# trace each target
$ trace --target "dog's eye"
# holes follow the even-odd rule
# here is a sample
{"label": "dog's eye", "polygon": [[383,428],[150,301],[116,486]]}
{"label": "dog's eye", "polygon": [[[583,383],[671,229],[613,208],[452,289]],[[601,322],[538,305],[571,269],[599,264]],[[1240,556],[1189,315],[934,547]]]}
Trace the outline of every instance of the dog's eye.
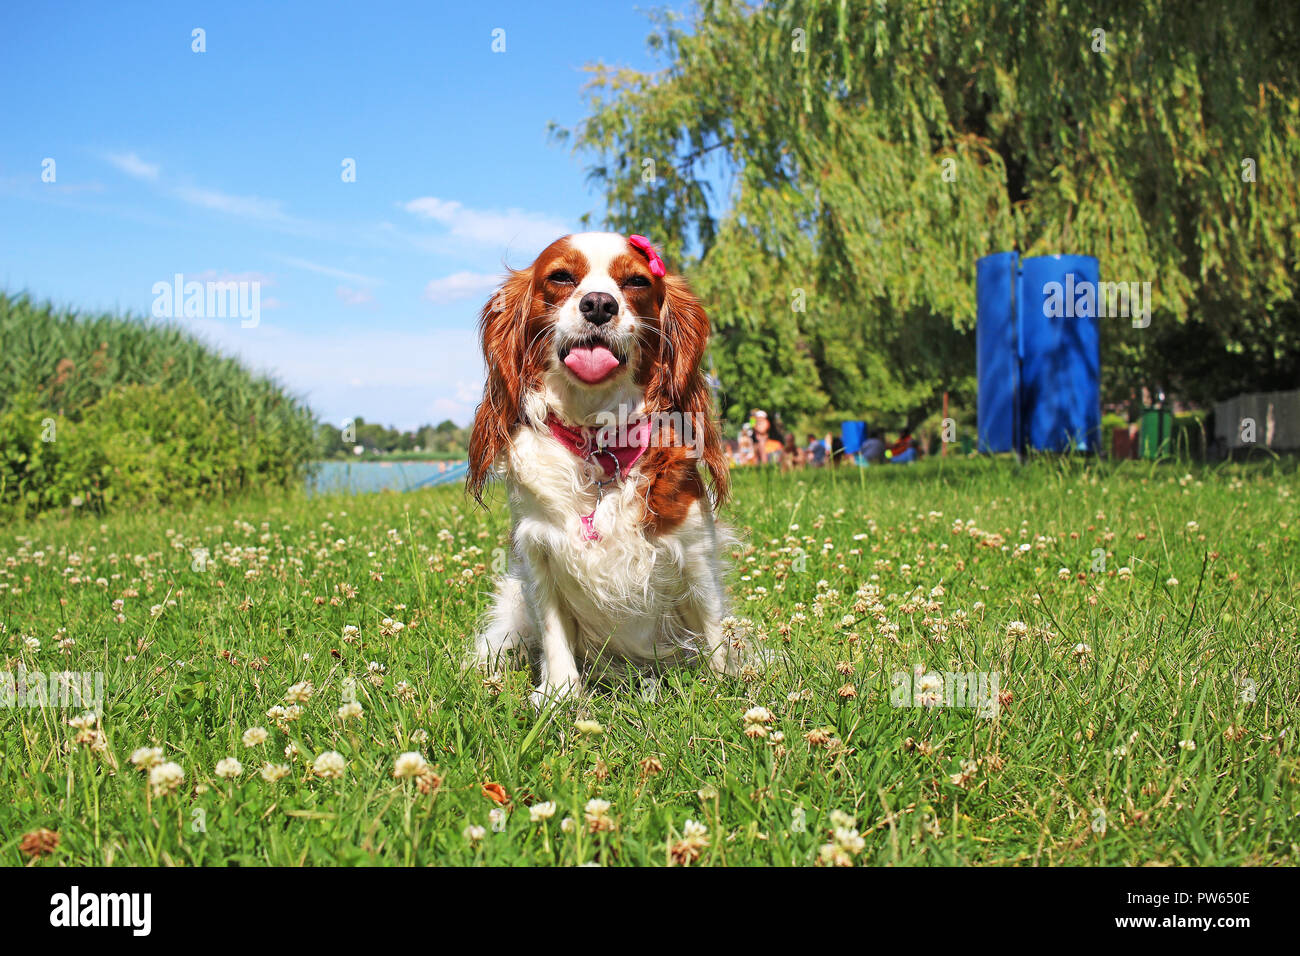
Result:
{"label": "dog's eye", "polygon": [[623,283],[624,287],[648,287],[651,283],[645,276],[638,274],[634,274],[628,278]]}
{"label": "dog's eye", "polygon": [[557,270],[547,277],[548,281],[558,284],[575,284],[575,280],[572,274],[566,270]]}

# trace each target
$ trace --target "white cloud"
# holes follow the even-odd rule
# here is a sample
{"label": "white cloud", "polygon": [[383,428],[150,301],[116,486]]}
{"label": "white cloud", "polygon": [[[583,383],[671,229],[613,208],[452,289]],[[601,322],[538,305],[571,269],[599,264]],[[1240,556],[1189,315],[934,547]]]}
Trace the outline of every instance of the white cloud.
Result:
{"label": "white cloud", "polygon": [[349,306],[358,307],[373,304],[374,300],[372,294],[366,289],[357,290],[347,286],[337,286],[336,293],[340,301]]}
{"label": "white cloud", "polygon": [[110,153],[105,155],[104,159],[119,170],[135,178],[153,181],[158,178],[160,171],[160,165],[146,162],[133,152],[128,153]]}
{"label": "white cloud", "polygon": [[480,296],[485,296],[497,288],[501,281],[500,275],[462,271],[444,277],[432,280],[425,286],[424,297],[432,302],[447,302]]}
{"label": "white cloud", "polygon": [[468,424],[472,419],[476,404],[468,404],[444,398],[438,398],[430,405],[428,421],[431,424],[439,424],[442,420],[450,419],[459,425]]}
{"label": "white cloud", "polygon": [[378,284],[378,280],[371,277],[335,268],[297,257],[279,257],[282,262],[293,267],[349,282],[368,285]]}
{"label": "white cloud", "polygon": [[515,209],[492,211],[471,209],[454,200],[446,200],[433,197],[420,197],[401,204],[401,208],[410,213],[445,225],[453,236],[464,240],[496,246],[521,246],[531,250],[539,250],[554,240],[572,231],[567,223],[541,214]]}
{"label": "white cloud", "polygon": [[214,190],[191,187],[180,187],[173,192],[176,197],[189,204],[240,217],[263,220],[286,220],[282,202],[254,196],[238,196]]}
{"label": "white cloud", "polygon": [[260,272],[249,271],[236,273],[234,272],[209,269],[191,277],[204,282],[255,282],[262,286],[270,287],[276,285],[274,277]]}
{"label": "white cloud", "polygon": [[[297,219],[287,214],[283,201],[250,195],[236,195],[218,190],[191,185],[182,185],[164,189],[164,194],[189,205],[238,217],[273,224],[282,231],[320,238],[331,230],[322,224]],[[160,177],[161,165],[143,160],[136,152],[102,154],[102,158],[120,171],[137,179],[157,182]]]}
{"label": "white cloud", "polygon": [[263,320],[256,328],[242,329],[238,321],[179,319],[177,324],[196,333],[227,354],[239,355],[251,368],[271,374],[293,393],[303,396],[321,419],[337,424],[359,413],[369,420],[407,429],[449,418],[462,426],[469,423],[481,392],[483,362],[477,336],[473,329],[449,329],[431,332],[411,333],[358,325],[354,331],[297,331]]}

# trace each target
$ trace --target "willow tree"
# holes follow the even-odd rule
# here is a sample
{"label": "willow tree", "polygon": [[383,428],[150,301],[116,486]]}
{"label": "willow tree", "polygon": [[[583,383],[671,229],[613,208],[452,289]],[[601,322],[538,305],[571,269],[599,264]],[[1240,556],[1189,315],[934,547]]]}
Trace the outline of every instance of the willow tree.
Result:
{"label": "willow tree", "polygon": [[976,0],[910,3],[803,0],[753,5],[719,0],[700,3],[688,23],[657,13],[650,41],[665,65],[652,73],[592,65],[588,119],[559,136],[593,157],[589,175],[604,193],[609,227],[649,235],[686,268],[712,308],[718,338],[713,353],[733,417],[756,403],[804,416],[862,413],[896,419],[932,412],[942,391],[973,405],[974,261],[992,251],[1096,254],[1105,280],[1151,282],[1153,313],[1145,329],[1124,318],[1103,321],[1103,383],[1108,397],[1126,397],[1135,385],[1165,385],[1198,398],[1239,387],[1274,387],[1300,377],[1300,345],[1294,277],[1300,233],[1297,199],[1300,34],[1292,5],[1023,2]]}

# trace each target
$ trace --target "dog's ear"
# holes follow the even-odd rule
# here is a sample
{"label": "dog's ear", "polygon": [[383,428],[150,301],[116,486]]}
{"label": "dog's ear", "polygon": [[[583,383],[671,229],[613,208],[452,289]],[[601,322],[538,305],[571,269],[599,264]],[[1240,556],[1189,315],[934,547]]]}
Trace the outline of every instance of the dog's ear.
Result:
{"label": "dog's ear", "polygon": [[481,505],[484,485],[497,458],[508,446],[512,430],[521,419],[521,408],[523,396],[526,328],[532,292],[532,270],[512,270],[505,281],[483,308],[480,315],[480,330],[486,373],[483,397],[476,411],[471,433],[466,488]]}
{"label": "dog's ear", "polygon": [[657,368],[647,387],[646,404],[651,411],[677,411],[690,416],[693,428],[703,435],[703,459],[712,479],[715,505],[723,505],[729,494],[729,467],[721,443],[710,391],[701,367],[710,334],[709,320],[701,304],[682,277],[670,274],[664,277],[664,299],[660,314],[660,330]]}
{"label": "dog's ear", "polygon": [[710,332],[709,320],[702,306],[683,278],[671,274],[663,277],[664,297],[660,313],[660,329],[658,364],[648,390],[647,399],[650,406],[666,410],[681,408],[681,400],[695,387]]}

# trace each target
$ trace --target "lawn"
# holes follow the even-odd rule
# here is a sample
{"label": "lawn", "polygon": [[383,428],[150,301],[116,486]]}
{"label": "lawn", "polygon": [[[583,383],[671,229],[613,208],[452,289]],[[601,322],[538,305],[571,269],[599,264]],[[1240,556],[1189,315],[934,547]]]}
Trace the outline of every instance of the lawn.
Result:
{"label": "lawn", "polygon": [[[527,672],[462,673],[461,659],[504,557],[506,520],[499,490],[490,513],[469,505],[458,487],[344,498],[243,500],[169,511],[61,518],[0,530],[0,619],[6,671],[103,673],[103,716],[82,720],[83,707],[0,707],[0,861],[10,865],[445,864],[1268,864],[1300,862],[1295,714],[1300,693],[1300,479],[1294,462],[1201,466],[931,459],[911,468],[739,474],[727,518],[741,534],[732,581],[736,633],[768,648],[769,666],[732,680],[684,670],[597,689],[575,703],[539,716],[530,706]],[[975,674],[980,700],[947,699],[955,673]]]}

